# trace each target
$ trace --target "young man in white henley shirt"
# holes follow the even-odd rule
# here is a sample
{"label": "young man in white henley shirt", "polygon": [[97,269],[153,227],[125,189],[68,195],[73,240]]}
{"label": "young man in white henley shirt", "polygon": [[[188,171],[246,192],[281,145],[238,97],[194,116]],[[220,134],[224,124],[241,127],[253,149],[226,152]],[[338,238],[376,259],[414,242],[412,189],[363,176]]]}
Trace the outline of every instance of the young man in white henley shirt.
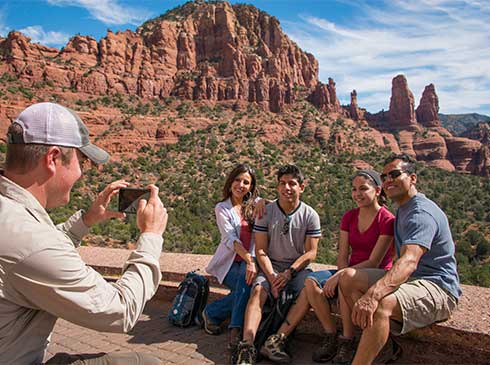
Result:
{"label": "young man in white henley shirt", "polygon": [[237,351],[237,364],[254,364],[256,356],[256,350],[253,344],[262,315],[262,309],[269,295],[277,298],[281,290],[287,286],[298,294],[303,287],[305,278],[311,271],[308,266],[316,258],[318,243],[321,236],[320,220],[316,211],[299,199],[305,188],[304,178],[300,170],[295,165],[285,165],[277,171],[277,184],[278,199],[267,205],[265,215],[255,221],[254,229],[256,246],[256,255],[260,268],[260,272],[255,280],[250,298],[246,310],[243,334],[243,340],[239,345]]}

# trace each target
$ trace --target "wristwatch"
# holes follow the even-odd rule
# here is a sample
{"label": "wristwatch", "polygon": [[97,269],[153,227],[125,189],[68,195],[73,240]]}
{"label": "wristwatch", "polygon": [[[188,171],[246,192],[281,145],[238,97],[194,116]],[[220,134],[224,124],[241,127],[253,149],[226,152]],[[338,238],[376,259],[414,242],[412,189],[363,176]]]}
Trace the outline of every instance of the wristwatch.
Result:
{"label": "wristwatch", "polygon": [[291,279],[295,278],[297,276],[298,272],[292,267],[289,268],[289,269],[291,277]]}

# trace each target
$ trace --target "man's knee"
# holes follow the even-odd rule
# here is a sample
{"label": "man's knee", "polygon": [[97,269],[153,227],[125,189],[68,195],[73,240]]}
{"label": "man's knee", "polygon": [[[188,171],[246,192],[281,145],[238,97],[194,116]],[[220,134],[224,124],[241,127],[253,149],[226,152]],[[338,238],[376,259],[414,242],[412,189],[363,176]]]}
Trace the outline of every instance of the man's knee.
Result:
{"label": "man's knee", "polygon": [[261,285],[255,285],[251,292],[249,303],[252,303],[253,305],[257,305],[261,308],[265,303],[267,299],[268,295],[267,290]]}
{"label": "man's knee", "polygon": [[382,299],[379,303],[375,315],[377,318],[382,319],[392,318],[397,320],[401,320],[401,311],[398,302],[396,298],[392,293]]}

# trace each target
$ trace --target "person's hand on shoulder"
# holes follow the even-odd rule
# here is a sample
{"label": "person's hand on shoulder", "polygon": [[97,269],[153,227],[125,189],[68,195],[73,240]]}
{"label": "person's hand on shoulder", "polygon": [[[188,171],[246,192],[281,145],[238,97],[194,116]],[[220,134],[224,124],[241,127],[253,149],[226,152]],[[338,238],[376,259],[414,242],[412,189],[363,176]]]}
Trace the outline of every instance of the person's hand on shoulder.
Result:
{"label": "person's hand on shoulder", "polygon": [[259,197],[255,204],[254,208],[253,215],[255,219],[261,219],[266,213],[266,206],[269,202],[268,200],[260,198]]}
{"label": "person's hand on shoulder", "polygon": [[83,220],[84,224],[88,227],[112,218],[124,218],[125,214],[121,212],[109,210],[108,206],[112,197],[118,193],[120,188],[126,188],[129,184],[123,180],[118,180],[113,182],[106,187],[99,193],[97,197],[88,210],[83,216]]}
{"label": "person's hand on shoulder", "polygon": [[161,235],[165,232],[168,218],[167,211],[158,195],[159,188],[152,184],[147,187],[151,190],[149,200],[141,199],[139,202],[137,214],[137,225],[141,232],[142,233],[152,232]]}

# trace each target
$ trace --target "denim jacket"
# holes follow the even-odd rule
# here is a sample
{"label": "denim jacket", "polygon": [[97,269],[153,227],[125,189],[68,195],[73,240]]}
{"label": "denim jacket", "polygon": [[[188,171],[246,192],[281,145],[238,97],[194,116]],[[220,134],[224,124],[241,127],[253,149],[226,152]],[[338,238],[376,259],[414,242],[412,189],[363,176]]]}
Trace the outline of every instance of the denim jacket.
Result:
{"label": "denim jacket", "polygon": [[[240,218],[233,207],[230,198],[215,205],[215,212],[217,225],[221,235],[221,240],[214,255],[205,270],[210,274],[216,277],[220,284],[222,283],[234,261],[236,253],[234,247],[234,241],[240,241],[240,233],[241,227],[240,222]],[[252,234],[252,239],[249,251],[255,257],[255,247],[254,238]]]}

